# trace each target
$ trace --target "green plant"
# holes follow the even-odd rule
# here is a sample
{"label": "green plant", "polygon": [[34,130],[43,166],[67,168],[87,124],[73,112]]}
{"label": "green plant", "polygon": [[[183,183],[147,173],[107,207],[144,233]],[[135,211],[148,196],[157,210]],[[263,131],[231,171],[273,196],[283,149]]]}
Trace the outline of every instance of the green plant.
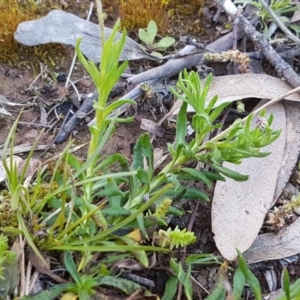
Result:
{"label": "green plant", "polygon": [[[263,129],[251,125],[253,114],[244,121],[240,119],[225,131],[205,142],[204,137],[222,126],[215,123],[227,104],[216,106],[217,96],[207,102],[207,96],[212,78],[210,75],[203,85],[197,73],[184,70],[179,76],[177,88],[172,91],[183,102],[178,115],[175,143],[168,146],[171,160],[158,172],[154,172],[153,150],[148,133],[141,135],[134,146],[132,164],[128,164],[127,160],[121,153],[104,154],[102,150],[112,136],[118,122],[127,122],[131,120],[119,118],[118,108],[125,103],[135,103],[131,100],[119,100],[108,104],[109,93],[127,66],[127,62],[119,63],[119,56],[124,46],[126,35],[125,30],[119,40],[115,40],[119,25],[117,21],[110,37],[106,41],[102,35],[103,42],[101,63],[99,68],[92,62],[88,62],[79,49],[80,43],[79,39],[76,49],[79,59],[94,81],[100,95],[94,105],[96,122],[90,129],[91,137],[86,160],[83,161],[71,153],[71,142],[63,151],[54,165],[43,173],[39,170],[35,179],[30,186],[26,180],[26,173],[33,151],[29,155],[20,175],[11,151],[8,158],[8,146],[13,149],[17,120],[11,130],[4,147],[3,163],[7,174],[7,187],[11,200],[11,207],[17,217],[19,228],[5,227],[2,231],[22,234],[40,261],[45,261],[40,251],[65,251],[65,264],[75,281],[72,285],[63,286],[62,290],[76,293],[80,299],[84,299],[95,292],[94,286],[103,284],[117,287],[129,295],[139,286],[131,284],[128,290],[128,282],[118,280],[105,271],[106,267],[100,272],[88,272],[93,253],[97,252],[114,254],[118,252],[123,252],[137,260],[141,266],[148,267],[149,263],[146,251],[171,251],[164,248],[142,245],[128,235],[119,232],[119,229],[140,229],[146,242],[151,240],[147,230],[150,226],[155,230],[160,225],[165,225],[168,214],[183,213],[174,206],[181,198],[210,200],[202,190],[184,187],[181,180],[197,180],[211,186],[213,180],[225,180],[224,176],[239,180],[247,180],[247,176],[235,172],[222,166],[223,161],[238,163],[249,156],[263,157],[268,154],[259,150],[274,141],[281,133],[271,129],[272,116],[265,120]],[[169,248],[185,246],[195,241],[193,233],[169,229],[163,232],[164,239],[162,243]],[[188,271],[184,273],[182,265],[171,259],[171,266],[175,274],[176,280],[183,284],[186,296],[191,300],[192,292],[189,280],[192,265],[188,264]],[[187,119],[187,105],[194,107],[195,113],[191,121],[196,137],[190,142],[186,143]],[[191,160],[199,161],[210,167],[212,171],[197,170],[185,166]],[[153,42],[157,32],[151,28],[149,37]],[[76,252],[77,264],[73,261],[70,251]],[[111,112],[117,110],[115,117],[110,117]],[[264,119],[266,112],[262,112],[260,117]],[[54,289],[53,294],[57,293],[60,289]],[[36,234],[45,231],[45,235]]]}
{"label": "green plant", "polygon": [[152,20],[148,23],[147,30],[140,28],[138,32],[139,37],[141,41],[146,45],[141,47],[147,52],[153,55],[158,57],[162,57],[161,53],[157,52],[158,51],[164,51],[175,43],[175,39],[171,37],[165,37],[160,40],[156,43],[155,44],[155,39],[158,31],[156,23]]}
{"label": "green plant", "polygon": [[193,298],[193,292],[192,283],[190,278],[191,272],[191,265],[188,265],[188,270],[186,273],[184,270],[181,263],[177,263],[175,259],[171,258],[170,260],[170,264],[171,268],[175,275],[171,275],[166,284],[165,289],[164,295],[162,299],[163,300],[170,300],[174,299],[177,289],[179,281],[183,286],[184,288],[184,293],[186,297],[188,300],[192,300]]}
{"label": "green plant", "polygon": [[177,225],[176,227],[173,231],[170,227],[167,231],[161,230],[158,231],[157,240],[157,244],[163,247],[168,247],[172,250],[173,248],[177,248],[186,246],[196,242],[196,237],[193,232],[187,232],[186,229],[180,230]]}
{"label": "green plant", "polygon": [[[300,33],[300,29],[299,25],[294,24],[290,23],[290,18],[283,15],[298,10],[298,7],[289,0],[271,0],[269,6],[282,22],[284,24],[296,33],[298,34]],[[274,21],[272,17],[269,13],[263,6],[260,2],[258,2],[251,0],[239,0],[235,2],[238,3],[242,3],[243,5],[250,4],[256,7],[258,10],[257,14],[261,17],[261,23],[262,21],[264,35],[270,39],[269,28],[270,23]]]}
{"label": "green plant", "polygon": [[[225,263],[221,266],[217,276],[216,282],[213,289],[210,294],[206,299],[209,300],[238,299],[242,299],[242,295],[244,288],[245,284],[248,284],[250,287],[256,300],[263,299],[261,288],[258,280],[255,276],[250,269],[241,253],[238,250],[238,266],[234,273],[233,280],[232,284],[229,282],[227,274],[229,264]],[[293,284],[291,284],[288,272],[286,268],[283,271],[283,288],[282,295],[276,300],[295,300],[299,299],[300,287],[300,278]],[[230,286],[233,285],[233,290]]]}
{"label": "green plant", "polygon": [[119,8],[121,20],[121,24],[128,30],[141,28],[146,26],[150,20],[154,20],[158,26],[161,31],[165,32],[169,27],[169,16],[167,7],[170,1],[171,0],[146,0],[140,1],[137,6],[137,2],[135,0],[119,0],[120,4]]}
{"label": "green plant", "polygon": [[16,253],[8,249],[8,242],[6,237],[1,235],[0,236],[0,299],[7,299],[7,295],[8,297],[12,292],[17,284],[18,280],[18,264],[17,260],[18,260]]}

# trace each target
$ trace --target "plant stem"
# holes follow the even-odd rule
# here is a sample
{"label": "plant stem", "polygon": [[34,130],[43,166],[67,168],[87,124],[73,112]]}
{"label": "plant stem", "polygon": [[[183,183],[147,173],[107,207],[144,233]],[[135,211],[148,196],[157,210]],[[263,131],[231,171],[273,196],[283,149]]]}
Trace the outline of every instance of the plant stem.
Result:
{"label": "plant stem", "polygon": [[104,23],[103,16],[102,1],[100,0],[96,0],[97,8],[98,19],[100,30],[101,40],[102,46],[102,50],[105,44],[105,36]]}

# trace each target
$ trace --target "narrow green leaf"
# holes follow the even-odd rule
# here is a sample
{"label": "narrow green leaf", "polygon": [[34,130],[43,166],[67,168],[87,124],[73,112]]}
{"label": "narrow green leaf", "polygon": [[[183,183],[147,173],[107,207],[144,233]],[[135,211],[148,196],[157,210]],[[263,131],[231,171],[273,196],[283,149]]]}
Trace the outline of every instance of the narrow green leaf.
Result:
{"label": "narrow green leaf", "polygon": [[136,175],[138,179],[139,179],[141,183],[149,184],[150,183],[148,173],[147,171],[140,168],[138,168],[137,171],[137,175]]}
{"label": "narrow green leaf", "polygon": [[116,162],[119,162],[122,168],[122,171],[127,171],[129,170],[126,158],[121,154],[119,153],[115,153],[103,159],[94,170],[96,171],[99,170],[106,168],[109,166],[110,166]]}
{"label": "narrow green leaf", "polygon": [[183,102],[179,111],[176,124],[176,130],[175,145],[177,148],[180,144],[184,144],[187,130],[187,113],[186,115],[187,107],[187,103],[185,102]]}
{"label": "narrow green leaf", "polygon": [[139,228],[146,239],[149,239],[148,234],[146,230],[145,223],[144,215],[142,214],[140,214],[136,219],[138,224],[138,228]]}
{"label": "narrow green leaf", "polygon": [[108,215],[115,216],[130,216],[131,212],[130,210],[127,210],[121,207],[108,207],[101,210],[101,211],[104,216]]}
{"label": "narrow green leaf", "polygon": [[283,271],[283,289],[287,300],[291,300],[290,289],[290,279],[288,271],[286,267],[285,267]]}
{"label": "narrow green leaf", "polygon": [[225,181],[225,178],[222,176],[216,173],[211,172],[207,171],[203,171],[205,170],[202,171],[209,180],[213,180],[214,181],[216,180]]}
{"label": "narrow green leaf", "polygon": [[144,157],[146,160],[147,164],[147,168],[148,178],[150,179],[152,178],[153,170],[153,148],[150,141],[149,134],[147,133],[141,135],[138,140],[134,147],[133,162],[133,168],[134,170],[138,170],[139,168],[144,169]]}
{"label": "narrow green leaf", "polygon": [[23,234],[25,237],[27,242],[31,248],[41,261],[43,264],[47,265],[47,264],[44,258],[38,249],[33,241],[33,240],[25,225],[22,215],[22,213],[19,209],[19,211],[17,211],[17,216],[18,222]]}
{"label": "narrow green leaf", "polygon": [[212,184],[211,182],[206,176],[203,172],[195,169],[189,168],[183,168],[180,170],[186,173],[191,174],[194,178],[204,182],[206,185],[211,186]]}
{"label": "narrow green leaf", "polygon": [[193,289],[192,282],[190,278],[191,272],[191,265],[188,265],[188,270],[185,276],[185,279],[183,283],[185,295],[188,300],[192,300],[193,298]]}
{"label": "narrow green leaf", "polygon": [[167,281],[165,287],[164,294],[161,300],[173,300],[176,294],[178,285],[178,279],[174,276],[171,275],[169,279]]}
{"label": "narrow green leaf", "polygon": [[97,281],[100,286],[103,285],[112,287],[120,290],[126,294],[126,295],[130,295],[140,289],[140,287],[138,284],[126,279],[121,278],[114,276],[103,276],[105,277],[100,277]]}
{"label": "narrow green leaf", "polygon": [[214,288],[210,295],[206,298],[204,299],[209,300],[225,300],[226,294],[226,289],[223,283],[221,282],[219,282]]}
{"label": "narrow green leaf", "polygon": [[72,257],[72,255],[70,251],[64,251],[64,264],[69,273],[77,284],[81,284],[81,278],[78,272],[77,273],[77,268]]}
{"label": "narrow green leaf", "polygon": [[111,112],[115,110],[122,105],[127,104],[135,104],[136,102],[132,100],[128,99],[121,99],[119,100],[118,100],[112,103],[105,108],[105,113],[104,117],[107,117]]}
{"label": "narrow green leaf", "polygon": [[123,192],[116,186],[110,186],[97,193],[97,195],[102,197],[111,196],[121,196],[123,198],[125,197]]}
{"label": "narrow green leaf", "polygon": [[[297,279],[295,283],[291,285],[290,289],[291,297],[292,299],[296,299],[299,300],[295,297],[299,297],[300,293],[300,279]],[[282,300],[281,298],[280,300]]]}
{"label": "narrow green leaf", "polygon": [[[212,123],[216,120],[216,119],[224,110],[227,106],[231,104],[232,103],[229,102],[221,104],[214,109],[210,114],[209,116],[211,124]],[[217,97],[216,98],[217,100]]]}
{"label": "narrow green leaf", "polygon": [[251,271],[248,266],[240,251],[238,250],[237,249],[239,260],[239,266],[242,272],[245,277],[245,281],[249,284],[252,291],[254,295],[256,300],[261,300],[262,298],[261,288],[258,280]]}
{"label": "narrow green leaf", "polygon": [[183,211],[173,206],[171,206],[168,211],[168,214],[177,216],[181,216],[185,213]]}
{"label": "narrow green leaf", "polygon": [[200,199],[198,198],[205,200],[203,201],[209,202],[210,200],[207,194],[206,193],[194,188],[187,188],[185,193],[183,197],[189,199]]}
{"label": "narrow green leaf", "polygon": [[241,299],[241,296],[244,289],[245,281],[245,276],[244,276],[242,271],[240,267],[240,265],[236,270],[234,274],[233,281],[233,299]]}
{"label": "narrow green leaf", "polygon": [[245,181],[249,179],[249,177],[248,175],[244,175],[230,169],[223,166],[217,165],[215,164],[211,166],[213,168],[220,173],[228,177],[237,181]]}
{"label": "narrow green leaf", "polygon": [[192,255],[188,255],[185,260],[186,265],[191,264],[197,264],[201,265],[212,264],[221,264],[220,260],[221,258],[220,256],[216,256],[212,254],[190,254]]}

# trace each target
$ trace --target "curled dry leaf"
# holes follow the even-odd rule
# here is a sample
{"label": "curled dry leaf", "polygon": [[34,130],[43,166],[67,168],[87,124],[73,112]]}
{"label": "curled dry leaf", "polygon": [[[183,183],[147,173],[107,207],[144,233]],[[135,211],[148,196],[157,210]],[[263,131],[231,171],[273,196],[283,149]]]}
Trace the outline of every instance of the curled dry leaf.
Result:
{"label": "curled dry leaf", "polygon": [[30,247],[29,249],[29,258],[31,263],[36,269],[39,272],[47,275],[51,278],[57,282],[62,283],[68,282],[66,280],[58,276],[50,270],[50,267],[47,263],[46,265]]}

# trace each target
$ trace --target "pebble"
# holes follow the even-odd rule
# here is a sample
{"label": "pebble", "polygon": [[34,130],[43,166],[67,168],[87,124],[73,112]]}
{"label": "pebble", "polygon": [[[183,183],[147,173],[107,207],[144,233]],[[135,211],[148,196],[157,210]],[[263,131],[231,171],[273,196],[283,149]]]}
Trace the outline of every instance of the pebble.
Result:
{"label": "pebble", "polygon": [[82,86],[83,85],[85,87],[90,87],[92,84],[91,80],[86,79],[82,79],[80,82]]}

